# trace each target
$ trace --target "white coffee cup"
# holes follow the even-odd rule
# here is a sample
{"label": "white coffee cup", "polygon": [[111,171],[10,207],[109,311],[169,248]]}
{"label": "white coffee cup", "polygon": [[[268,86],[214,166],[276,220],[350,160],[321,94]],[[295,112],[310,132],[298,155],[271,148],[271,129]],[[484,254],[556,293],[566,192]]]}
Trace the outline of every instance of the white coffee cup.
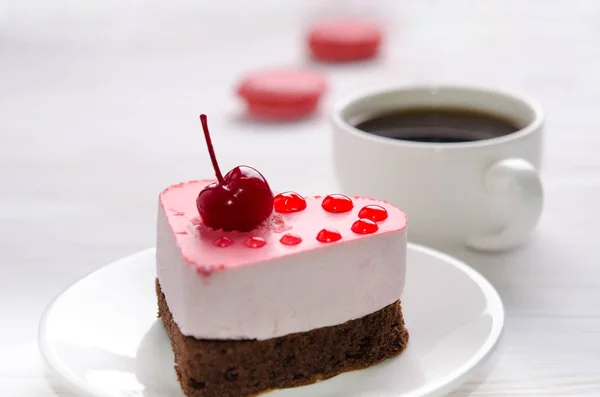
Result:
{"label": "white coffee cup", "polygon": [[[441,248],[464,246],[483,251],[497,251],[513,248],[526,241],[539,220],[543,205],[543,190],[538,172],[541,162],[543,122],[543,112],[536,102],[521,95],[492,89],[478,87],[441,85],[437,86],[414,86],[374,89],[349,96],[338,103],[333,113],[334,145],[334,160],[336,173],[342,192],[386,200],[404,210],[408,217],[408,240]],[[453,143],[432,143],[408,141],[384,137],[359,130],[354,126],[362,120],[394,109],[435,107],[472,109],[512,120],[521,129],[508,135],[476,141]]]}

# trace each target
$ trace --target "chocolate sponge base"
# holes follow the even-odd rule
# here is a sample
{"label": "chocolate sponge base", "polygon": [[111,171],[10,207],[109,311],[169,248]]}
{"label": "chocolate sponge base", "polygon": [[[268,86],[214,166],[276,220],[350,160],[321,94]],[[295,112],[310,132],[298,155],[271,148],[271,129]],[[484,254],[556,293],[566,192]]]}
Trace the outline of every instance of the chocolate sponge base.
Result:
{"label": "chocolate sponge base", "polygon": [[186,397],[237,397],[254,396],[270,390],[300,386],[330,378],[344,372],[365,368],[397,355],[404,350],[410,337],[404,325],[400,301],[395,302],[378,311],[361,318],[349,321],[344,324],[316,329],[306,332],[292,334],[266,340],[201,340],[183,335],[174,321],[157,279],[156,288],[158,298],[159,316],[165,326],[171,341],[175,359],[177,376]]}

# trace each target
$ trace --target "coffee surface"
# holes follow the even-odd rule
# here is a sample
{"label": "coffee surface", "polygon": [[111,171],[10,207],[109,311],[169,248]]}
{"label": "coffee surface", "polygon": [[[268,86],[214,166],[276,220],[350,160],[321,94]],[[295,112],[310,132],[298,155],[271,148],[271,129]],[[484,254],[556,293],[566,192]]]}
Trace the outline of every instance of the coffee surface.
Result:
{"label": "coffee surface", "polygon": [[420,142],[444,143],[468,142],[495,138],[510,134],[520,130],[516,123],[500,116],[469,109],[455,108],[444,108],[428,107],[426,108],[416,108],[400,109],[395,111],[373,115],[356,124],[355,127],[363,131],[384,137],[395,139]]}

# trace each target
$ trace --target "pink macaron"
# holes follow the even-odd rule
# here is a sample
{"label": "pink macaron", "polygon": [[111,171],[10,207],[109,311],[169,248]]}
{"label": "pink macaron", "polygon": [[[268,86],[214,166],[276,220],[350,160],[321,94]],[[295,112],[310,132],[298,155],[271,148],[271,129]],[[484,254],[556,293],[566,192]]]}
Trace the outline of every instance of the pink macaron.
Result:
{"label": "pink macaron", "polygon": [[312,57],[321,61],[334,62],[349,62],[369,59],[377,56],[382,39],[382,32],[380,27],[375,22],[357,19],[342,19],[336,20],[323,21],[316,24],[309,30],[307,41]]}
{"label": "pink macaron", "polygon": [[257,118],[269,120],[292,120],[305,117],[316,111],[319,101],[327,86],[325,77],[320,72],[308,69],[290,68],[288,69],[269,69],[261,71],[253,72],[244,77],[238,87],[237,92],[246,102],[249,114]]}

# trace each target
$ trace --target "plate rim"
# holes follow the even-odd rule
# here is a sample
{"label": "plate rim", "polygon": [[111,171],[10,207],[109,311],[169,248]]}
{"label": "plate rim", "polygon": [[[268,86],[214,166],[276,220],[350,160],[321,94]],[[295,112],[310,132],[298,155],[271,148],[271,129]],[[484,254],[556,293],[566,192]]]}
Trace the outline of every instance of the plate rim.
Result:
{"label": "plate rim", "polygon": [[[500,295],[490,282],[477,271],[464,262],[448,254],[426,246],[414,243],[407,242],[407,252],[411,250],[435,257],[453,266],[462,272],[474,282],[482,291],[488,303],[495,305],[495,310],[490,313],[493,319],[492,327],[486,340],[471,358],[457,368],[430,385],[405,395],[405,397],[439,397],[453,390],[467,380],[470,375],[487,361],[496,349],[502,336],[505,322],[505,309]],[[122,262],[126,262],[155,250],[155,247],[150,247],[117,259],[106,264],[82,277],[65,288],[56,295],[45,308],[38,325],[38,346],[41,356],[46,368],[54,376],[62,381],[68,389],[75,393],[95,397],[106,397],[87,383],[72,375],[70,371],[60,362],[52,352],[46,337],[46,329],[47,321],[55,305],[62,296],[81,282],[108,268]]]}
{"label": "plate rim", "polygon": [[412,243],[407,244],[414,249],[438,258],[450,263],[464,273],[480,287],[488,303],[496,306],[494,311],[490,313],[493,319],[492,327],[486,340],[472,357],[460,366],[428,387],[409,394],[405,397],[441,397],[454,390],[468,379],[477,369],[485,364],[495,351],[500,341],[503,334],[505,320],[506,316],[503,302],[499,294],[495,288],[483,275],[463,261],[448,254],[429,247]]}

